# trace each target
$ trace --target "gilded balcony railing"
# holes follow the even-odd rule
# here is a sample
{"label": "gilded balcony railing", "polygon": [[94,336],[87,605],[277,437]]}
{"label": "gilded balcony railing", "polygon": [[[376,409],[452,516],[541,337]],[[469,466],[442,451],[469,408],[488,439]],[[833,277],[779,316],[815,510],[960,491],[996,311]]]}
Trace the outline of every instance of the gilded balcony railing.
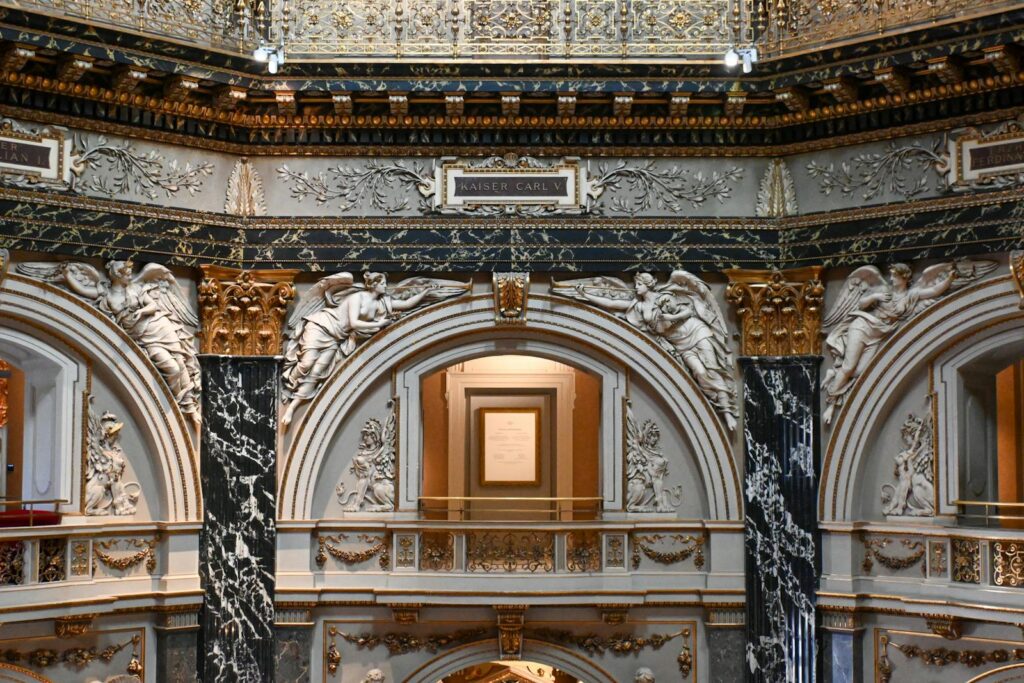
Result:
{"label": "gilded balcony railing", "polygon": [[205,48],[249,54],[263,37],[267,42],[282,43],[290,60],[344,61],[419,60],[436,62],[476,59],[480,61],[717,62],[730,47],[756,45],[764,58],[877,38],[909,30],[1024,7],[1024,2],[999,0],[345,0],[39,0],[0,0],[0,7],[13,7],[97,25],[113,27]]}

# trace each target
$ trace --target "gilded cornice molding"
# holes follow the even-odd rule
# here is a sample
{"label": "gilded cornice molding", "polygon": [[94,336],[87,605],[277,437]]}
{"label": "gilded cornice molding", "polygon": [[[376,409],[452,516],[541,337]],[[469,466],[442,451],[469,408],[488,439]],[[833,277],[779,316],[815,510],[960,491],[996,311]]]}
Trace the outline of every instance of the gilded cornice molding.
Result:
{"label": "gilded cornice molding", "polygon": [[822,266],[811,266],[787,271],[732,269],[724,271],[730,282],[726,290],[726,300],[733,304],[741,325],[741,356],[758,356],[820,355],[821,351],[821,309],[825,288],[820,278]]}
{"label": "gilded cornice molding", "polygon": [[206,354],[249,355],[279,355],[282,347],[282,327],[288,304],[295,296],[293,281],[298,270],[242,270],[217,266],[205,265],[201,267],[204,276],[199,285],[200,316],[202,325],[200,351]]}

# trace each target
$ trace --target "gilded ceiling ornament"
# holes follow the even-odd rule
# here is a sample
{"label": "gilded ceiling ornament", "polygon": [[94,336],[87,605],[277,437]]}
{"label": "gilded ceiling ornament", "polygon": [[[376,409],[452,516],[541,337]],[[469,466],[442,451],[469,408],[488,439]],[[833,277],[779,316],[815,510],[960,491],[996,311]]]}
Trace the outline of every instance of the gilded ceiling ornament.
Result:
{"label": "gilded ceiling ornament", "polygon": [[708,286],[697,277],[683,270],[674,270],[667,283],[659,283],[651,273],[637,273],[632,287],[615,277],[599,277],[553,282],[551,292],[556,295],[585,301],[607,310],[654,338],[656,342],[687,368],[706,397],[721,413],[730,432],[735,429],[737,416],[734,359],[728,347],[728,334],[721,311]]}
{"label": "gilded ceiling ornament", "polygon": [[247,355],[280,355],[283,343],[282,327],[288,304],[296,295],[292,282],[298,270],[241,270],[218,266],[202,265],[203,278],[199,285],[198,294],[202,331],[200,337],[200,352],[206,354]]}
{"label": "gilded ceiling ornament", "polygon": [[247,157],[242,157],[236,161],[228,181],[224,209],[226,213],[241,216],[262,216],[266,214],[266,206],[262,178],[251,162]]}
{"label": "gilded ceiling ornament", "polygon": [[842,293],[823,322],[825,328],[831,328],[824,344],[833,358],[833,365],[827,372],[822,383],[827,406],[822,416],[824,423],[831,424],[835,409],[842,405],[848,393],[883,343],[909,320],[926,309],[947,293],[961,289],[995,270],[998,264],[992,261],[964,259],[930,266],[913,282],[911,267],[899,262],[889,268],[890,281],[886,281],[879,269],[874,266],[863,266],[853,271],[847,279]]}
{"label": "gilded ceiling ornament", "polygon": [[384,273],[363,272],[363,284],[355,284],[352,273],[342,272],[322,279],[299,297],[286,325],[283,401],[287,404],[280,422],[287,429],[298,406],[314,397],[323,383],[358,345],[401,318],[404,313],[435,302],[465,294],[470,290],[471,283],[418,277],[407,279],[390,288]]}
{"label": "gilded ceiling ornament", "polygon": [[626,512],[638,512],[673,513],[682,501],[682,485],[668,488],[666,480],[669,472],[669,462],[662,452],[660,445],[660,429],[654,421],[649,419],[641,424],[633,415],[631,401],[626,400],[626,472],[627,476],[626,499]]}
{"label": "gilded ceiling ornament", "polygon": [[164,378],[182,412],[199,428],[201,420],[199,397],[201,388],[199,366],[194,345],[194,339],[198,321],[186,295],[169,269],[159,264],[147,264],[134,276],[132,262],[110,261],[106,264],[107,278],[89,264],[78,262],[47,263],[31,262],[17,264],[17,271],[31,277],[65,286],[114,320],[146,354]]}
{"label": "gilded ceiling ornament", "polygon": [[530,280],[530,274],[525,272],[505,273],[494,272],[492,276],[492,283],[494,295],[495,315],[495,323],[500,324],[525,324],[526,320]]}
{"label": "gilded ceiling ornament", "polygon": [[927,414],[923,419],[910,414],[901,427],[901,437],[903,447],[894,459],[894,473],[897,479],[896,484],[883,484],[881,488],[881,499],[883,506],[883,513],[888,516],[933,516],[935,511],[933,426],[931,414]]}
{"label": "gilded ceiling ornament", "polygon": [[355,491],[347,491],[345,483],[341,481],[336,488],[336,495],[345,512],[389,512],[395,509],[395,481],[397,403],[394,399],[388,403],[388,413],[383,422],[375,418],[368,419],[362,429],[357,451],[348,470],[356,480]]}
{"label": "gilded ceiling ornament", "polygon": [[795,186],[787,164],[784,159],[776,158],[771,160],[761,180],[755,207],[755,215],[759,217],[780,217],[796,215],[799,211],[797,204]]}
{"label": "gilded ceiling ornament", "polygon": [[89,396],[88,452],[86,466],[85,501],[85,514],[99,516],[111,515],[126,516],[135,514],[142,489],[138,482],[123,481],[127,460],[120,441],[123,424],[109,411],[99,416],[91,409],[92,397]]}
{"label": "gilded ceiling ornament", "polygon": [[1019,306],[1024,309],[1024,251],[1013,251],[1010,255],[1010,264],[1012,273],[1021,299]]}
{"label": "gilded ceiling ornament", "polygon": [[731,269],[724,271],[730,281],[725,294],[726,300],[733,304],[741,325],[741,355],[748,356],[820,355],[821,351],[821,315],[825,289],[820,279],[822,267],[811,267],[781,271]]}

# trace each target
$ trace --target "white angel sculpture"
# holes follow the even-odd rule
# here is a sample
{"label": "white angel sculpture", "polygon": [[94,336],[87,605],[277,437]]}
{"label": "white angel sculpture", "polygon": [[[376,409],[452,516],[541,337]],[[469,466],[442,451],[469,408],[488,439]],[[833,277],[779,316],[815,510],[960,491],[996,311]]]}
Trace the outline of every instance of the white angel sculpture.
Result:
{"label": "white angel sculpture", "polygon": [[913,270],[901,262],[890,266],[890,282],[886,282],[880,270],[873,266],[864,266],[853,271],[847,279],[843,292],[823,322],[824,328],[830,328],[825,344],[833,360],[833,365],[827,372],[823,382],[827,406],[822,416],[825,423],[830,424],[836,408],[842,404],[847,393],[873,357],[879,345],[908,320],[928,307],[944,294],[965,286],[991,272],[998,266],[995,262],[959,260],[927,267],[912,285]]}
{"label": "white angel sculpture", "polygon": [[402,313],[424,305],[464,294],[469,291],[470,283],[418,277],[407,279],[389,289],[384,273],[364,272],[362,284],[355,284],[352,273],[342,272],[322,279],[300,296],[286,323],[287,344],[285,350],[283,401],[287,404],[281,421],[285,429],[289,425],[298,406],[314,397],[323,383],[333,372],[342,359],[350,355],[359,344],[401,317]]}
{"label": "white angel sculpture", "polygon": [[147,264],[133,277],[133,263],[124,261],[109,261],[106,267],[109,280],[91,265],[78,262],[17,264],[18,272],[40,279],[61,284],[86,299],[113,319],[144,351],[163,376],[183,413],[190,418],[198,429],[201,423],[200,401],[201,381],[194,340],[199,321],[187,302],[187,297],[167,268],[158,264]]}
{"label": "white angel sculpture", "polygon": [[684,363],[709,401],[722,413],[729,430],[735,430],[737,417],[736,394],[732,372],[734,361],[727,345],[728,336],[721,312],[707,285],[697,277],[683,270],[672,271],[668,283],[659,284],[654,276],[648,273],[636,274],[633,288],[615,277],[595,277],[553,283],[551,291],[556,295],[583,300],[609,310],[652,336],[670,353]]}

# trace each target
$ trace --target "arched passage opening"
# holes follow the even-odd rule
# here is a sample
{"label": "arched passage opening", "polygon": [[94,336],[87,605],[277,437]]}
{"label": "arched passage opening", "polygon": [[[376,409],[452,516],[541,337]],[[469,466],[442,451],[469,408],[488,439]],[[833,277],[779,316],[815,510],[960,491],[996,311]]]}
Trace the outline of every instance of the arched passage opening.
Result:
{"label": "arched passage opening", "polygon": [[[525,638],[523,645],[523,661],[532,662],[549,669],[558,671],[569,680],[590,683],[621,683],[609,672],[594,662],[584,658],[565,648],[541,641]],[[445,653],[426,663],[405,679],[404,683],[450,683],[447,678],[499,661],[496,641],[480,641]]]}

